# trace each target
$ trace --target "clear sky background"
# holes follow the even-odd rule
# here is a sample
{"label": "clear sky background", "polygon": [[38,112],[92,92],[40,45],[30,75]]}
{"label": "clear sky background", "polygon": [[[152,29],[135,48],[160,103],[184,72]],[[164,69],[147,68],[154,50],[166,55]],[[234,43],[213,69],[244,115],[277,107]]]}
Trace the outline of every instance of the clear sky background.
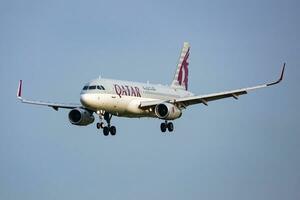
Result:
{"label": "clear sky background", "polygon": [[[265,200],[300,199],[300,111],[299,107],[300,51],[300,4],[298,0],[211,1],[114,1],[72,0],[68,1],[2,0],[0,4],[0,81],[2,110],[0,118],[0,199],[52,199],[150,199],[200,199],[213,200],[222,199]],[[105,137],[95,128],[95,124],[85,127],[75,127],[68,122],[68,110],[55,111],[51,108],[20,104],[15,97],[19,78],[24,80],[24,97],[41,100],[78,103],[80,90],[86,82],[99,76],[110,78],[170,84],[183,41],[191,42],[189,89],[194,93],[203,94],[254,85],[278,79],[283,61],[287,62],[286,76],[282,84],[245,95],[238,100],[228,99],[210,103],[208,107],[197,105],[186,111],[181,119],[175,121],[175,132],[171,134],[162,134],[159,129],[160,121],[156,119],[138,119],[112,118],[118,129],[117,137]]]}

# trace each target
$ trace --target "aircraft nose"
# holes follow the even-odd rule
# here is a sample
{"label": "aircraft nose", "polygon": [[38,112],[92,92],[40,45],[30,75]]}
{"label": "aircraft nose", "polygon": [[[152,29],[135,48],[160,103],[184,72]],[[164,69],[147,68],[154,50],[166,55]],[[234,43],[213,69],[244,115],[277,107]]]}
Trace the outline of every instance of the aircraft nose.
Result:
{"label": "aircraft nose", "polygon": [[87,106],[89,101],[89,99],[88,94],[82,94],[80,97],[80,101],[82,105]]}

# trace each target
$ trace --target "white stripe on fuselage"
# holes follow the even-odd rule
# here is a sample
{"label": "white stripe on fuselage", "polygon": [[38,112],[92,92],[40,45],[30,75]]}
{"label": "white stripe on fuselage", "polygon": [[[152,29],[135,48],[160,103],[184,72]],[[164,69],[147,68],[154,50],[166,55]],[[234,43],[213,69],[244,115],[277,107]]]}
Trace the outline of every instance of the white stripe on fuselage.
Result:
{"label": "white stripe on fuselage", "polygon": [[96,112],[101,110],[106,111],[112,114],[120,116],[133,117],[154,117],[154,110],[144,110],[139,108],[140,103],[141,101],[160,100],[167,100],[174,99],[182,97],[188,97],[194,95],[188,91],[182,90],[178,90],[171,88],[167,86],[145,83],[133,82],[108,79],[97,79],[89,82],[86,86],[98,85],[102,86],[106,89],[104,90],[95,89],[91,90],[82,90],[81,95],[81,103],[86,107]]}

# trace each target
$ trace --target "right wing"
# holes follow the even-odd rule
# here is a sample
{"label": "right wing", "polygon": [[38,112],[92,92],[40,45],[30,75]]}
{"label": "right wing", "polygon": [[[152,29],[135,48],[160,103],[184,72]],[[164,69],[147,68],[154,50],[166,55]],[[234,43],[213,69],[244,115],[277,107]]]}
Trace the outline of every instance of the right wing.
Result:
{"label": "right wing", "polygon": [[201,103],[207,106],[208,102],[231,97],[238,100],[238,96],[246,94],[250,91],[270,86],[277,84],[281,82],[283,78],[285,67],[285,62],[284,64],[281,73],[280,78],[276,81],[269,83],[259,85],[252,87],[245,88],[234,90],[216,93],[205,95],[194,96],[181,98],[171,100],[158,100],[141,102],[140,107],[141,108],[148,108],[156,106],[157,104],[164,103],[170,103],[175,105],[179,107],[180,108],[185,108],[188,106]]}
{"label": "right wing", "polygon": [[57,111],[59,108],[72,109],[79,107],[83,107],[82,106],[81,104],[73,104],[55,103],[49,102],[37,101],[27,100],[22,98],[22,80],[20,80],[19,83],[17,94],[17,98],[23,103],[31,104],[36,105],[48,106],[53,108],[53,109]]}

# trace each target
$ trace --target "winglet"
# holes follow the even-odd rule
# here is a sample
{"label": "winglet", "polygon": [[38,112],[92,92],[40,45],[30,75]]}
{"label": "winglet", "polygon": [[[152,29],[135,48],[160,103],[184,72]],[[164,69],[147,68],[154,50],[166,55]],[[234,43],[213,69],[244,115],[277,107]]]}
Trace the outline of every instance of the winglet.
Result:
{"label": "winglet", "polygon": [[284,63],[282,69],[280,77],[278,80],[268,84],[266,85],[269,86],[274,85],[280,83],[283,79],[285,68],[286,63]]}
{"label": "winglet", "polygon": [[19,81],[19,82],[17,94],[17,98],[22,100],[22,80]]}

